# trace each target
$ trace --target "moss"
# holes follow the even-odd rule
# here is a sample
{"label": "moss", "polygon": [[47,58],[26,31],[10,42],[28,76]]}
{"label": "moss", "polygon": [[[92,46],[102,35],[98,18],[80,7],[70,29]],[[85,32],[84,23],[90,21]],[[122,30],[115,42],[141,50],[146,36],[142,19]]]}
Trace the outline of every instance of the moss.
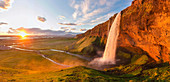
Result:
{"label": "moss", "polygon": [[96,37],[96,40],[93,42],[92,43],[93,45],[100,46],[106,46],[102,43],[104,42],[100,39],[102,38]]}
{"label": "moss", "polygon": [[118,54],[117,55],[128,59],[132,57],[131,56],[129,53],[121,52],[123,51],[118,51]]}
{"label": "moss", "polygon": [[150,79],[161,80],[168,80],[166,81],[170,80],[169,75],[170,77],[170,67],[168,66],[164,67],[160,67],[156,68],[158,67],[149,69],[143,71],[142,74],[142,76],[149,76]]}
{"label": "moss", "polygon": [[81,39],[75,44],[74,49],[73,49],[69,51],[76,52],[80,52],[85,48],[93,44],[91,43],[94,42],[96,39],[96,37],[85,37]]}
{"label": "moss", "polygon": [[[15,76],[8,78],[8,80],[23,81],[60,81],[69,82],[71,81],[76,82],[74,81],[83,82],[91,82],[89,81],[96,82],[107,82],[120,81],[124,82],[125,81],[135,81],[133,82],[140,81],[170,81],[170,66],[168,65],[163,65],[165,67],[157,67],[144,69],[144,68],[149,65],[134,65],[130,64],[128,65],[124,65],[112,68],[110,71],[103,72],[105,71],[100,71],[84,67],[80,66],[67,69],[66,69],[59,71],[53,72],[49,72],[37,74],[23,75],[25,74]],[[116,73],[116,70],[118,71],[120,72]],[[159,64],[161,65],[163,64]]]}
{"label": "moss", "polygon": [[[52,81],[50,80],[57,81],[62,81],[67,82],[67,81],[71,82],[69,81],[75,81],[73,82],[77,81],[86,82],[93,81],[98,82],[105,81],[103,82],[107,81],[113,77],[110,76],[105,74],[100,71],[95,70],[84,67],[78,66],[80,67],[76,67],[68,69],[67,69],[60,71],[54,72],[44,73],[38,74],[28,75],[24,75],[17,77],[10,78],[9,80],[15,79],[17,81]],[[39,79],[34,79],[34,78],[38,78]]]}
{"label": "moss", "polygon": [[101,39],[100,37],[92,36],[89,36],[82,38],[72,45],[73,48],[71,50],[71,47],[69,51],[73,53],[79,53],[77,54],[87,55],[89,57],[94,57],[92,56],[96,55],[96,51],[100,50],[104,50],[105,45]]}
{"label": "moss", "polygon": [[149,60],[147,55],[142,55],[139,59],[138,57],[136,61],[135,56],[132,60],[132,64],[136,64],[141,65],[147,63],[148,61]]}
{"label": "moss", "polygon": [[96,52],[93,46],[89,46],[85,47],[82,51],[82,53],[87,54],[87,53],[92,55],[96,54]]}
{"label": "moss", "polygon": [[141,55],[134,55],[131,59],[131,63],[135,62],[137,59],[141,57]]}

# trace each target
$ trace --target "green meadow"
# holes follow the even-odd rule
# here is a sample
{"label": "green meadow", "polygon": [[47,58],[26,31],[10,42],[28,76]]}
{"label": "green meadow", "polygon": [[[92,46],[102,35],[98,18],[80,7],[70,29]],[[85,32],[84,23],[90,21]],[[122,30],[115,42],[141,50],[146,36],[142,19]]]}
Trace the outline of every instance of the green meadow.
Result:
{"label": "green meadow", "polygon": [[53,38],[47,39],[49,38],[40,39],[36,39],[32,40],[28,39],[24,40],[19,40],[18,42],[22,44],[17,45],[18,47],[31,49],[36,50],[51,49],[65,50],[69,48],[67,47],[71,45],[78,40],[75,40],[77,39],[72,38],[58,37],[57,38]]}
{"label": "green meadow", "polygon": [[[36,50],[34,51],[24,51],[12,49],[8,50],[0,50],[0,81],[5,82],[38,82],[106,82],[123,81],[121,82],[130,81],[134,82],[139,81],[159,81],[163,82],[170,81],[170,67],[168,63],[158,64],[156,64],[153,62],[148,63],[149,58],[145,55],[138,55],[138,56],[125,53],[121,51],[118,52],[118,56],[123,57],[125,61],[126,60],[128,60],[129,64],[123,65],[118,65],[111,68],[107,68],[103,70],[97,70],[90,68],[86,68],[90,66],[88,66],[88,61],[75,56],[70,55],[63,52],[50,51],[50,49],[67,50],[68,50],[68,45],[69,47],[78,40],[71,38],[53,38],[51,39],[46,39],[24,40],[2,41],[0,42],[2,45],[3,41],[5,45],[11,45],[25,49]],[[55,64],[52,62],[42,57],[41,55],[42,53],[45,57],[49,58],[58,63],[66,65],[68,65],[71,67],[66,67]],[[76,44],[82,44],[82,46],[85,46],[85,44],[89,43],[84,41]]]}
{"label": "green meadow", "polygon": [[148,67],[144,66],[132,65],[127,65],[125,66],[119,66],[108,70],[102,71],[92,69],[80,66],[67,69],[65,69],[58,71],[52,72],[40,73],[25,75],[19,75],[11,77],[5,80],[8,81],[16,81],[23,82],[23,81],[30,82],[28,81],[34,82],[38,82],[36,81],[43,82],[116,82],[126,82],[130,81],[135,82],[142,82],[140,81],[147,82],[166,82],[170,81],[170,75],[169,73],[170,67],[166,65],[162,67],[159,67],[159,64],[157,68]]}
{"label": "green meadow", "polygon": [[88,63],[88,61],[82,59],[68,54],[60,52],[50,51],[41,51],[41,53],[45,55],[47,57],[51,59],[57,61],[55,62],[61,63],[66,65],[75,66],[86,66]]}
{"label": "green meadow", "polygon": [[[8,81],[7,80],[8,78],[18,76],[18,75],[21,76],[40,73],[44,73],[58,71],[62,69],[66,69],[67,67],[62,66],[55,64],[48,60],[44,58],[39,54],[35,51],[23,51],[21,50],[11,49],[9,50],[0,50],[0,80]],[[65,53],[52,51],[46,49],[55,49],[66,50],[67,46],[72,44],[76,40],[72,38],[54,38],[52,39],[39,39],[31,40],[27,39],[23,40],[10,40],[12,41],[6,40],[6,41],[4,40],[0,41],[0,43],[5,45],[7,46],[14,45],[12,46],[19,47],[25,49],[39,50],[43,50],[45,51],[40,51],[40,53],[53,60],[58,63],[65,64],[63,65],[77,66],[83,66],[87,65],[88,62],[87,61],[82,59]]]}

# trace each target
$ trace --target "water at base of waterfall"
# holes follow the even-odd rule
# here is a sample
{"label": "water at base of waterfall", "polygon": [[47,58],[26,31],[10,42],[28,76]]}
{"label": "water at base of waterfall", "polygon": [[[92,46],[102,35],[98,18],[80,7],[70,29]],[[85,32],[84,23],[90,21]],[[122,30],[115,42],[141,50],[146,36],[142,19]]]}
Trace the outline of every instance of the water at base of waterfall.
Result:
{"label": "water at base of waterfall", "polygon": [[94,60],[89,63],[89,65],[96,66],[111,65],[117,64],[116,63],[116,58],[115,60],[116,56],[116,54],[117,40],[119,35],[120,21],[121,17],[121,13],[122,12],[118,13],[113,23],[109,32],[109,35],[108,36],[106,45],[105,50],[103,56],[104,57],[99,58],[95,58]]}

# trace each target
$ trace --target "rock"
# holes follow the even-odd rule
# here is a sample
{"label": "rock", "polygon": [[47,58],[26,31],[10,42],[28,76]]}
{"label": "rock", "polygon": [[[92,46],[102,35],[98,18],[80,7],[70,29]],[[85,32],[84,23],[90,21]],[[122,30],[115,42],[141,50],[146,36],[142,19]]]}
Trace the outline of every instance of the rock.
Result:
{"label": "rock", "polygon": [[[120,34],[118,40],[118,48],[121,47],[137,47],[141,49],[146,52],[147,52],[148,55],[157,62],[170,62],[170,1],[168,0],[134,0],[132,3],[132,5],[122,11],[121,23],[120,30]],[[116,14],[113,16],[107,21],[94,27],[93,29],[89,30],[83,34],[77,35],[77,38],[81,38],[89,36],[95,36],[101,38],[100,40],[102,40],[100,42],[105,44],[107,39],[108,34],[108,30],[110,29],[112,22],[113,22],[116,15]]]}
{"label": "rock", "polygon": [[170,61],[169,59],[169,55],[170,51],[169,52],[170,44],[169,46],[170,34],[170,27],[169,29],[170,22],[167,21],[170,21],[170,1],[166,0],[136,0],[134,1],[133,1],[132,5],[126,9],[122,11],[121,28],[120,28],[121,30],[118,42],[119,47],[120,46],[135,46],[139,47],[143,50],[147,52],[149,56],[153,58],[154,60],[158,62],[161,61],[166,62]]}

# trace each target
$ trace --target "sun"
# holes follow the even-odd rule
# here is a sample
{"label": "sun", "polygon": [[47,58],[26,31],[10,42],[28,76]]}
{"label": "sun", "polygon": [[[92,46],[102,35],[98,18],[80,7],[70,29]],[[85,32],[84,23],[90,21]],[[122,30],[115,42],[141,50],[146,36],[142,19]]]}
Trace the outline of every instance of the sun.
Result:
{"label": "sun", "polygon": [[26,32],[22,31],[18,34],[23,38],[25,38],[28,34]]}

